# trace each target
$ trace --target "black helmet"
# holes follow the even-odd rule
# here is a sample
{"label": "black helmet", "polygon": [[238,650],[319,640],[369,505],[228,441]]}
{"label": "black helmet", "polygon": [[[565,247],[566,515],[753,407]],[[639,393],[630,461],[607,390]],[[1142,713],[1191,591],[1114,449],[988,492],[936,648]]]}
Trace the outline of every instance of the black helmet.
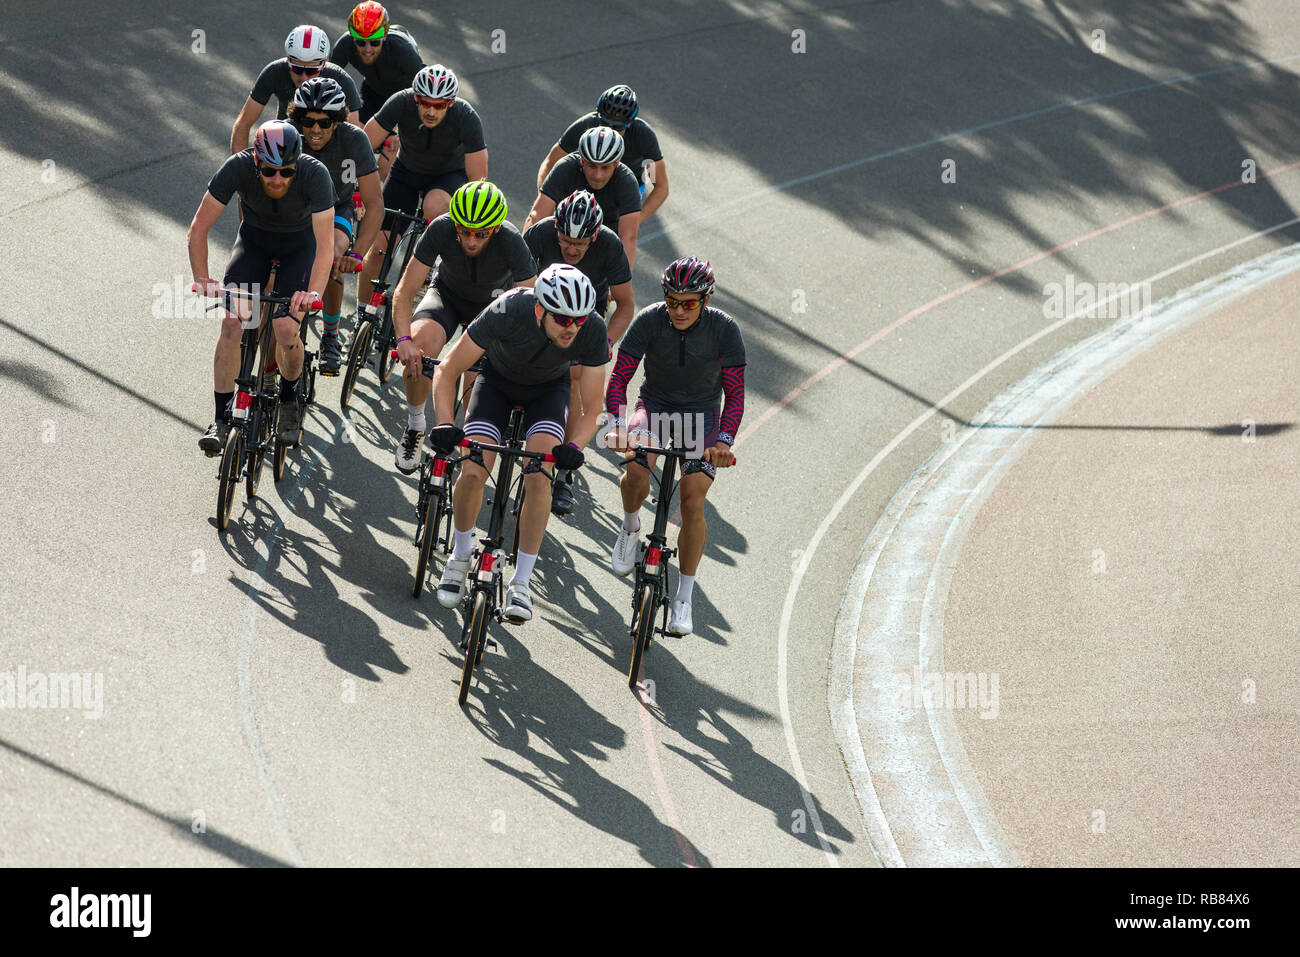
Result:
{"label": "black helmet", "polygon": [[670,263],[665,269],[662,276],[662,285],[665,292],[680,293],[697,293],[701,295],[709,295],[714,291],[715,285],[713,271],[709,262],[693,257],[685,257]]}
{"label": "black helmet", "polygon": [[597,111],[600,118],[610,123],[622,125],[630,123],[638,111],[638,101],[635,92],[627,85],[618,85],[608,89],[601,94],[597,102]]}

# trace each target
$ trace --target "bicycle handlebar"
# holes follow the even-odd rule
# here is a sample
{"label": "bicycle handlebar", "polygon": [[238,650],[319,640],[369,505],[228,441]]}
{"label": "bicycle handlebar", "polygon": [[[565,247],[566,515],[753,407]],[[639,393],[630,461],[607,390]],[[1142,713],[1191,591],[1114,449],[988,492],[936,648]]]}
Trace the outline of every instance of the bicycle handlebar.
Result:
{"label": "bicycle handlebar", "polygon": [[[254,294],[244,290],[221,287],[212,295],[199,288],[198,283],[194,283],[190,285],[192,291],[206,298],[221,298],[222,296],[266,302],[275,305],[290,305],[292,301],[291,297],[282,297],[265,294]],[[314,300],[310,306],[310,311],[317,311],[323,308],[323,300]]]}
{"label": "bicycle handlebar", "polygon": [[485,451],[508,454],[523,458],[531,458],[546,463],[554,463],[557,459],[550,453],[541,453],[504,446],[500,446],[466,439],[462,439],[456,446]]}
{"label": "bicycle handlebar", "polygon": [[[434,377],[435,367],[440,364],[440,360],[429,356],[422,356],[422,374],[426,377],[431,379]],[[399,358],[398,352],[395,348],[390,351],[390,356],[395,359]]]}
{"label": "bicycle handlebar", "polygon": [[[669,456],[684,460],[692,458],[702,459],[702,456],[694,454],[690,451],[682,449],[668,449],[649,446],[636,446],[629,450],[633,457],[625,460],[617,465],[621,468],[625,467],[629,462],[644,458],[649,455],[662,455]],[[738,458],[733,455],[732,468],[740,463]],[[621,451],[616,449],[612,451]]]}

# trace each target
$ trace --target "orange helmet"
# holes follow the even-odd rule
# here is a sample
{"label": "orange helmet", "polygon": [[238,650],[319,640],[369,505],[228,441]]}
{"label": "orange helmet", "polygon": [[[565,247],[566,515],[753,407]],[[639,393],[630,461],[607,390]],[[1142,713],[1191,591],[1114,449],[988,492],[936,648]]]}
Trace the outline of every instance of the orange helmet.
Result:
{"label": "orange helmet", "polygon": [[376,39],[384,36],[389,26],[389,17],[384,7],[374,0],[364,0],[353,9],[348,20],[349,31],[355,39]]}

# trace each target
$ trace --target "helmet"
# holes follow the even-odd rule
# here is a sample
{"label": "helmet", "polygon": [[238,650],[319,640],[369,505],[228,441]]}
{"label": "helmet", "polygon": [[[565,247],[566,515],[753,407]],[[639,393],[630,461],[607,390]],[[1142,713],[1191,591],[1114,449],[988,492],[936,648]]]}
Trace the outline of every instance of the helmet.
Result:
{"label": "helmet", "polygon": [[291,58],[307,62],[325,61],[329,56],[331,45],[328,36],[324,30],[316,26],[304,25],[295,28],[287,37],[284,46],[286,55]]}
{"label": "helmet", "polygon": [[593,127],[582,134],[579,140],[578,152],[589,162],[596,164],[606,164],[619,161],[624,154],[624,139],[618,132],[608,127]]}
{"label": "helmet", "polygon": [[504,194],[492,183],[484,181],[471,181],[458,188],[450,200],[449,215],[453,222],[463,228],[476,230],[494,228],[506,220],[507,204]]}
{"label": "helmet", "polygon": [[597,102],[597,112],[602,120],[619,124],[630,123],[638,111],[638,103],[637,96],[631,88],[625,85],[616,85],[602,93]]}
{"label": "helmet", "polygon": [[444,98],[451,99],[456,97],[458,92],[458,82],[454,73],[440,63],[422,68],[415,76],[412,83],[412,89],[416,95],[432,98]]}
{"label": "helmet", "polygon": [[297,87],[293,100],[294,107],[304,111],[316,111],[330,113],[341,111],[346,112],[347,106],[345,93],[339,83],[330,77],[310,77]]}
{"label": "helmet", "polygon": [[684,257],[669,264],[665,269],[662,276],[662,284],[664,292],[710,294],[715,290],[714,274],[710,262],[693,257]]}
{"label": "helmet", "polygon": [[271,166],[288,166],[298,161],[302,153],[302,141],[298,130],[286,120],[272,120],[261,125],[255,135],[253,147],[256,159]]}
{"label": "helmet", "polygon": [[389,17],[384,7],[373,0],[365,0],[355,6],[348,18],[348,26],[351,36],[358,39],[377,39],[385,36],[389,26]]}
{"label": "helmet", "polygon": [[596,291],[589,278],[577,268],[567,264],[557,263],[544,268],[538,275],[534,284],[534,294],[537,301],[547,310],[556,314],[575,317],[589,315],[596,307]]}
{"label": "helmet", "polygon": [[598,232],[603,220],[603,212],[592,193],[585,190],[577,190],[560,201],[555,208],[554,218],[558,233],[573,238],[583,238],[593,236]]}

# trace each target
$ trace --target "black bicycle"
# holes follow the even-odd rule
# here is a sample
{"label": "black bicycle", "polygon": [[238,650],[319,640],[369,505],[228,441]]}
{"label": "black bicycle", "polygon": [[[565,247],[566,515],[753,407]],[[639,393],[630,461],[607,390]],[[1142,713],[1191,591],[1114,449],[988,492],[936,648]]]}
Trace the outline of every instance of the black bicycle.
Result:
{"label": "black bicycle", "polygon": [[[218,476],[217,521],[219,530],[224,531],[228,526],[233,504],[235,486],[244,478],[246,497],[250,500],[256,497],[266,456],[272,455],[277,481],[283,474],[285,449],[278,436],[279,388],[267,368],[275,352],[275,338],[271,318],[282,308],[286,315],[292,299],[234,289],[222,289],[221,294],[230,298],[250,299],[260,304],[259,322],[245,329],[241,341],[241,367],[235,380],[237,387],[231,411],[231,424],[220,460]],[[304,401],[304,381],[308,398],[314,389],[314,371],[305,355],[297,401]],[[267,287],[273,288],[279,263],[273,260]],[[307,312],[300,325],[300,335],[305,335]],[[312,304],[312,310],[321,308],[320,301]]]}
{"label": "black bicycle", "polygon": [[340,397],[340,409],[348,407],[361,370],[373,360],[381,384],[388,381],[397,362],[391,353],[396,343],[392,317],[392,297],[388,290],[396,284],[389,281],[393,264],[400,258],[401,264],[397,274],[399,280],[409,264],[426,221],[422,213],[408,214],[398,210],[386,209],[386,213],[405,223],[403,229],[392,228],[387,232],[388,239],[378,277],[372,281],[373,291],[363,313],[358,315],[357,325],[349,344]]}
{"label": "black bicycle", "polygon": [[[467,699],[474,671],[481,660],[485,646],[495,644],[487,635],[488,622],[505,622],[502,612],[505,584],[503,568],[505,564],[514,565],[517,559],[519,539],[519,515],[525,499],[524,478],[541,470],[541,464],[555,462],[554,455],[525,450],[521,430],[523,406],[515,406],[512,410],[507,431],[507,443],[504,447],[465,439],[459,444],[469,452],[448,461],[453,467],[468,459],[485,468],[481,453],[488,451],[498,453],[498,460],[487,533],[474,550],[467,579],[468,588],[462,599],[465,617],[460,646],[465,655],[458,697],[459,703],[463,705]],[[503,550],[504,521],[508,506],[514,522],[513,542],[509,554]],[[528,459],[517,480],[513,475],[515,459]],[[432,460],[447,457],[437,453]]]}

